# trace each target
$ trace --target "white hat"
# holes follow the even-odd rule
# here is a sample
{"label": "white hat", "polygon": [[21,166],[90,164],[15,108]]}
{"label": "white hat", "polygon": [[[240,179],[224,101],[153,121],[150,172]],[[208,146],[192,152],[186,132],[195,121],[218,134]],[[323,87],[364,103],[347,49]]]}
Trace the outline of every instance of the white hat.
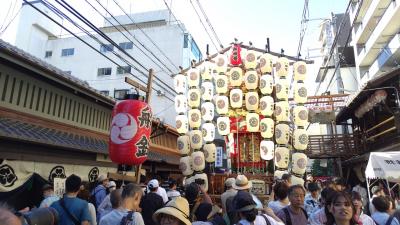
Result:
{"label": "white hat", "polygon": [[110,181],[108,187],[109,188],[116,187],[116,183],[114,181]]}
{"label": "white hat", "polygon": [[159,223],[161,218],[160,216],[161,214],[165,214],[170,215],[176,218],[182,222],[186,225],[191,225],[191,223],[189,219],[189,213],[190,213],[188,201],[185,198],[181,197],[177,197],[167,203],[164,207],[156,211],[153,215],[153,220]]}
{"label": "white hat", "polygon": [[148,187],[151,188],[155,188],[159,187],[159,184],[158,180],[154,179],[150,180],[148,183]]}

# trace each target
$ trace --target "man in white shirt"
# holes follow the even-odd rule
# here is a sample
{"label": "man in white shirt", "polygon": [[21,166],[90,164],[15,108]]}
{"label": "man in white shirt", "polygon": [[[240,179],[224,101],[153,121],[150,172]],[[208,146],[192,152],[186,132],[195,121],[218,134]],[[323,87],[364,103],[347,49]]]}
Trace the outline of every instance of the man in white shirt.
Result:
{"label": "man in white shirt", "polygon": [[[162,197],[163,199],[164,205],[167,201],[168,203],[168,196],[166,191],[163,187],[159,186],[156,193]],[[154,180],[151,180],[150,179],[149,184],[152,183],[156,183],[157,181],[157,185],[159,183],[157,179],[152,179]],[[148,193],[150,192],[148,189]]]}
{"label": "man in white shirt", "polygon": [[384,190],[378,186],[375,186],[371,188],[371,192],[373,195],[371,199],[370,200],[369,205],[369,209],[370,215],[371,215],[376,212],[376,210],[372,202],[375,197],[384,196],[385,196]]}

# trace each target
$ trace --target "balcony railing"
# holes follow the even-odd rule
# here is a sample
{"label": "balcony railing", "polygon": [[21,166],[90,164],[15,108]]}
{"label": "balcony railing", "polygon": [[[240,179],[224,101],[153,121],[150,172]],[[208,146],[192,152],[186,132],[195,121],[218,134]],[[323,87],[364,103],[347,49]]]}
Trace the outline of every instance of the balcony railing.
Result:
{"label": "balcony railing", "polygon": [[357,135],[349,134],[338,134],[334,135],[309,135],[309,142],[308,147],[306,151],[307,156],[311,158],[349,158],[358,154],[364,150],[361,144],[361,139]]}

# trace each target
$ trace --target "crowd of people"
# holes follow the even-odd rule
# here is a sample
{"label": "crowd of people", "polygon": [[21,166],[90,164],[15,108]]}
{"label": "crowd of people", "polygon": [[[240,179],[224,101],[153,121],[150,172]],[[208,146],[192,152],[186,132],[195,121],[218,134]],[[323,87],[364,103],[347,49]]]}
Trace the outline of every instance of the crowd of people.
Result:
{"label": "crowd of people", "polygon": [[[146,182],[145,186],[136,184],[127,184],[118,189],[115,182],[104,176],[99,176],[97,186],[91,189],[88,183],[82,182],[80,177],[71,174],[65,181],[65,188],[66,192],[62,198],[56,196],[51,185],[46,184],[43,188],[43,200],[40,205],[41,208],[49,207],[55,210],[59,216],[58,224],[64,225],[194,225],[307,225],[400,225],[400,211],[396,209],[396,203],[390,196],[388,190],[381,184],[371,188],[372,199],[368,199],[367,190],[363,185],[359,184],[350,189],[341,178],[334,178],[324,183],[308,181],[305,185],[292,185],[290,175],[286,174],[281,179],[277,179],[274,183],[270,201],[266,205],[251,193],[252,183],[243,175],[239,175],[235,178],[228,178],[225,182],[225,191],[221,196],[221,201],[219,205],[212,201],[206,190],[200,185],[193,183],[186,185],[181,193],[177,188],[177,182],[173,180],[169,181],[167,190],[161,186],[159,180],[153,179]],[[21,224],[19,220],[15,220],[15,215],[0,206],[0,224],[9,225]]]}

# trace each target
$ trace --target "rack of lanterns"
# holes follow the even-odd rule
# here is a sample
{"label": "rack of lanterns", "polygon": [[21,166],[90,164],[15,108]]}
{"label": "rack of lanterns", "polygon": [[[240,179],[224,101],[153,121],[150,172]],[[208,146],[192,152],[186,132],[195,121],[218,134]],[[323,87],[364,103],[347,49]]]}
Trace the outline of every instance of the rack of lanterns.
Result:
{"label": "rack of lanterns", "polygon": [[180,135],[177,141],[178,149],[182,156],[180,160],[180,168],[188,184],[198,179],[204,179],[207,187],[207,176],[204,172],[207,165],[212,167],[216,157],[216,148],[214,141],[217,130],[227,143],[228,169],[234,173],[266,174],[268,165],[274,163],[274,176],[279,178],[285,173],[295,174],[292,183],[304,183],[302,178],[306,170],[307,158],[304,153],[308,143],[308,136],[305,128],[308,123],[308,110],[304,105],[307,100],[307,89],[304,83],[306,76],[306,63],[302,61],[294,62],[293,67],[293,91],[294,105],[289,105],[289,81],[290,61],[284,57],[276,57],[270,54],[256,51],[251,46],[244,50],[240,44],[233,44],[227,53],[219,53],[214,58],[205,60],[198,66],[194,65],[184,73],[179,74],[174,77],[174,86],[177,93],[175,98],[176,120],[176,127]]}

